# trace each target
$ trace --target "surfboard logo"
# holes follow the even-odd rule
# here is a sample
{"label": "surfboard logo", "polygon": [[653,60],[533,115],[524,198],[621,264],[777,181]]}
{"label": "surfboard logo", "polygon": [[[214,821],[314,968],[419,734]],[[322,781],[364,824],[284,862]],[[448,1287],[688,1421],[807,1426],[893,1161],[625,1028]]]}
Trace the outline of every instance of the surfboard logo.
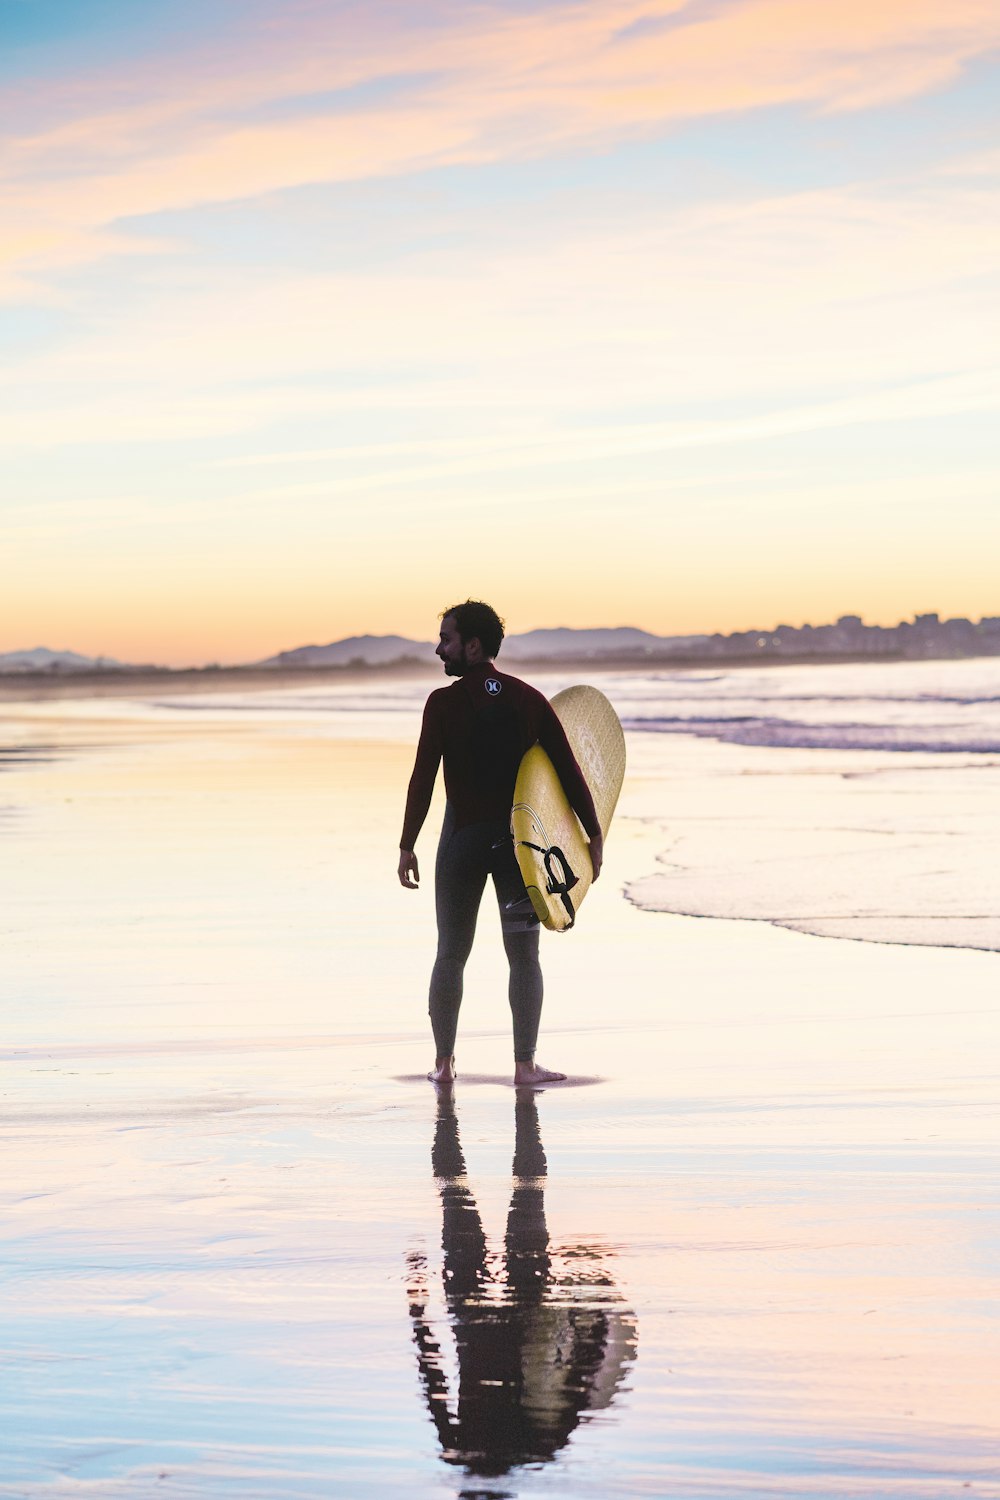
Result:
{"label": "surfboard logo", "polygon": [[498,696],[502,690],[502,685],[500,681],[494,678],[487,678],[484,685],[487,693],[492,696]]}

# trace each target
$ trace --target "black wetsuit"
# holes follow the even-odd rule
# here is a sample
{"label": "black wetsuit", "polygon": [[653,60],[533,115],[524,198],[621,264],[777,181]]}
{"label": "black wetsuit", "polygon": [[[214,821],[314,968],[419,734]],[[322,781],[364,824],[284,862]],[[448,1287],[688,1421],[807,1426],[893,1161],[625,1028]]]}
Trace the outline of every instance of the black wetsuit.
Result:
{"label": "black wetsuit", "polygon": [[430,985],[429,1008],[438,1057],[452,1056],[462,995],[464,967],[472,948],[479,907],[487,877],[492,876],[500,909],[504,944],[510,966],[509,997],[513,1019],[515,1060],[530,1061],[534,1054],[542,1002],[542,979],[538,959],[538,927],[527,923],[523,904],[518,915],[506,909],[527,899],[510,836],[509,819],[518,767],[525,751],[537,742],[550,756],[570,803],[590,837],[601,832],[592,798],[557,717],[544,695],[520,680],[497,671],[491,661],[474,667],[454,683],[431,694],[426,705],[414,769],[410,781],[400,847],[411,852],[428,810],[438,767],[443,758],[448,805],[438,851],[435,874],[438,950]]}

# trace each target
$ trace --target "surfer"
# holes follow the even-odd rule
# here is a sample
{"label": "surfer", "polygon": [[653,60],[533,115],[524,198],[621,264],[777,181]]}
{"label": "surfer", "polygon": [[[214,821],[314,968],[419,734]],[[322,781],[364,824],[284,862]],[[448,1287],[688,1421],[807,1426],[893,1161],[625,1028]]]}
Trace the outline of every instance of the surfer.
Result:
{"label": "surfer", "polygon": [[437,1054],[429,1079],[444,1085],[454,1080],[454,1048],[463,990],[464,968],[472,948],[479,908],[488,875],[492,877],[500,910],[503,940],[509,966],[509,994],[514,1036],[514,1082],[523,1086],[564,1080],[566,1075],[540,1067],[534,1060],[544,989],[538,957],[539,931],[518,866],[509,827],[513,790],[522,756],[537,741],[550,758],[569,801],[589,837],[594,880],[599,876],[603,854],[603,839],[593,799],[555,713],[545,697],[522,680],[497,671],[493,664],[503,638],[503,622],[488,604],[470,600],[444,611],[436,653],[447,675],[459,680],[429,696],[408,791],[397,875],[404,888],[416,890],[420,877],[414,845],[427,814],[439,765],[443,759],[447,805],[436,860],[434,887],[439,944],[430,982],[429,1011]]}

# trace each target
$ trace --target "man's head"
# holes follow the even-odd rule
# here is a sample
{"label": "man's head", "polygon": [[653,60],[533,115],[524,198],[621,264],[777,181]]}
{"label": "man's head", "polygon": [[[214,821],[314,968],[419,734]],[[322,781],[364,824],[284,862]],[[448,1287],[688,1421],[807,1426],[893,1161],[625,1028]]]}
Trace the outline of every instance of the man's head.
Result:
{"label": "man's head", "polygon": [[492,660],[499,652],[504,633],[503,622],[492,607],[480,601],[467,600],[442,612],[440,636],[436,653],[442,661],[447,675],[462,676],[471,668],[483,662]]}

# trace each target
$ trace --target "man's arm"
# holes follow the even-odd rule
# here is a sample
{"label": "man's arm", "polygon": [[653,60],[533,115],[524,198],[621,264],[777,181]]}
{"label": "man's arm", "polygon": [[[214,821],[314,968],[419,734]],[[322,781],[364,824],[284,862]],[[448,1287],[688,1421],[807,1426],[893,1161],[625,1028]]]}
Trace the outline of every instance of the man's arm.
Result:
{"label": "man's arm", "polygon": [[597,880],[600,874],[603,863],[603,834],[589,836],[589,850],[592,866],[592,882]]}
{"label": "man's arm", "polygon": [[603,836],[592,795],[573,753],[563,727],[551,705],[545,699],[539,731],[539,743],[549,756],[572,808],[588,835],[594,881],[598,878],[603,861]]}
{"label": "man's arm", "polygon": [[397,872],[401,885],[408,889],[415,889],[419,882],[419,871],[414,845],[429,808],[442,751],[442,739],[440,729],[440,712],[436,703],[437,694],[432,694],[426,703],[413,771],[409,782],[403,828],[400,840],[400,855]]}

